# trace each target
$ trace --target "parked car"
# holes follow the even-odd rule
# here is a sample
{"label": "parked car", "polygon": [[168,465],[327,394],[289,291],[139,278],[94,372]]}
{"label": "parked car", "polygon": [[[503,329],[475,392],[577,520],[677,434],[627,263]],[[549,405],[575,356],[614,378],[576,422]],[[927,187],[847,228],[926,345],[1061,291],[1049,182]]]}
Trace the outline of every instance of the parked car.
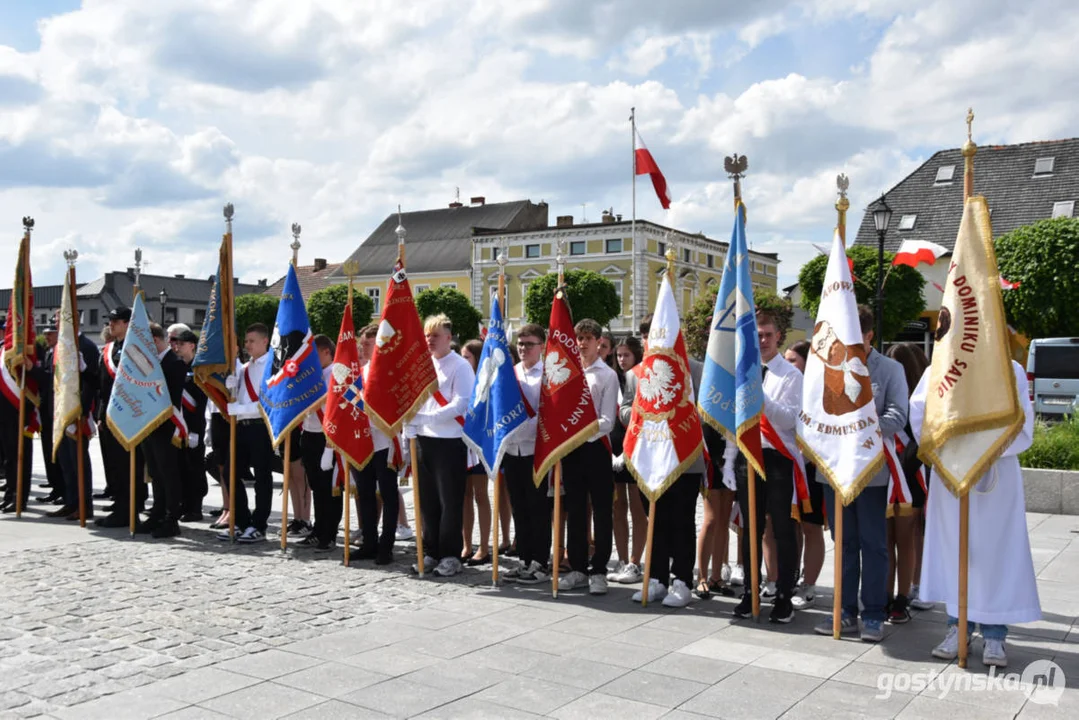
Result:
{"label": "parked car", "polygon": [[1027,371],[1031,400],[1037,414],[1052,417],[1059,417],[1074,413],[1079,404],[1079,337],[1037,339],[1032,341],[1028,352]]}

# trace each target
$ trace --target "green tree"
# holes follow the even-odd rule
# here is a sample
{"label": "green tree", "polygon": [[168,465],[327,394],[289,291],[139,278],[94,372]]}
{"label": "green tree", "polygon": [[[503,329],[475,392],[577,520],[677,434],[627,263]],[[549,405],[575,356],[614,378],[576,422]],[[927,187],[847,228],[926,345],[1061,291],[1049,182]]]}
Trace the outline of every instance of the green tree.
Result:
{"label": "green tree", "polygon": [[[348,293],[348,284],[341,284],[324,288],[312,293],[307,302],[307,310],[313,334],[323,334],[337,341]],[[353,291],[353,324],[357,330],[369,323],[374,311],[374,301],[364,293]]]}
{"label": "green tree", "polygon": [[[925,309],[923,291],[925,280],[917,270],[908,266],[891,266],[894,254],[886,252],[884,256],[884,273],[883,333],[885,341],[893,338],[902,331],[906,324],[917,319]],[[878,249],[864,246],[850,246],[846,255],[854,261],[855,295],[858,303],[874,308],[878,273]],[[804,265],[799,272],[799,282],[802,294],[801,306],[811,317],[815,317],[819,306],[828,260],[828,256],[818,255]]]}
{"label": "green tree", "polygon": [[[684,336],[689,354],[697,358],[703,358],[706,352],[716,300],[719,287],[715,285],[696,301],[688,312],[684,313],[683,320]],[[789,299],[780,297],[770,290],[754,289],[754,301],[757,309],[768,309],[775,313],[781,333],[786,333],[790,328],[793,317],[793,306]]]}
{"label": "green tree", "polygon": [[996,239],[995,245],[1000,275],[1013,283],[1020,283],[1019,287],[1002,293],[1009,324],[1029,338],[1079,335],[1079,279],[1075,268],[1079,267],[1079,218],[1057,218],[1044,220],[1019,228]]}
{"label": "green tree", "polygon": [[[604,327],[608,326],[610,320],[621,315],[621,303],[614,285],[610,280],[596,272],[581,270],[570,270],[564,274],[564,280],[567,290],[567,298],[575,321],[585,318],[591,318]],[[548,274],[530,284],[525,299],[525,314],[529,322],[538,324],[545,328],[548,326],[552,304],[557,283],[557,274]]]}
{"label": "green tree", "polygon": [[416,298],[416,306],[421,319],[441,313],[446,315],[450,318],[455,336],[461,344],[468,340],[479,337],[479,326],[482,320],[482,315],[472,304],[468,297],[456,289],[447,287],[441,287],[421,292]]}
{"label": "green tree", "polygon": [[235,297],[236,324],[237,334],[242,345],[246,328],[255,323],[263,323],[272,331],[275,324],[279,298],[275,296],[262,294],[246,294]]}

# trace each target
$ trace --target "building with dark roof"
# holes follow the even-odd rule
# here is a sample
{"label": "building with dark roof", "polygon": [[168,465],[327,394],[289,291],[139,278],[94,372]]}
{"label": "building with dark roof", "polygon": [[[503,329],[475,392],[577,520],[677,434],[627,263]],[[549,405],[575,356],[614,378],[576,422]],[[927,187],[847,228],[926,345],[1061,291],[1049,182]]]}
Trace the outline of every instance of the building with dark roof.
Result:
{"label": "building with dark roof", "polygon": [[[334,285],[345,284],[348,280],[343,276],[333,274],[341,267],[341,263],[328,263],[326,259],[316,258],[313,265],[295,267],[297,278],[303,298],[307,301],[314,292]],[[284,275],[264,290],[264,294],[279,297],[284,287],[285,277]]]}
{"label": "building with dark roof", "polygon": [[[63,285],[35,286],[32,291],[33,295],[34,319],[35,324],[39,329],[46,325],[50,324],[55,313],[60,309]],[[10,304],[12,289],[0,289],[0,315],[5,323],[7,314]]]}

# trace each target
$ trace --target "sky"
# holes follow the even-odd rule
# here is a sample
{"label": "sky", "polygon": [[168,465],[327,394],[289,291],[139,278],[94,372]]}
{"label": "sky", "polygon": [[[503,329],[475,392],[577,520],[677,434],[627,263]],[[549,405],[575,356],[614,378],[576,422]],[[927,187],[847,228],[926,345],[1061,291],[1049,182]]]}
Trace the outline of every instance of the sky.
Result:
{"label": "sky", "polygon": [[551,214],[597,221],[604,209],[631,215],[631,108],[635,106],[641,135],[666,176],[674,203],[663,211],[646,177],[638,184],[637,217],[720,239],[730,237],[732,188],[722,159],[734,152],[749,157],[743,193],[749,212],[748,238],[754,249],[780,254],[779,287],[795,283],[799,268],[832,238],[837,173],[850,176],[851,227],[856,229],[865,206],[936,152],[963,143],[967,106],[975,108],[974,140],[983,145],[1079,136],[1079,68],[1073,50],[1079,27],[1073,0],[664,0],[459,0],[453,4],[406,0],[0,0],[0,219],[1,255],[13,258],[23,215],[36,217],[31,265],[38,284],[60,282],[65,248],[79,250],[78,276],[86,280],[133,264],[133,248],[142,246],[148,273],[208,276],[215,271],[224,202],[235,204],[236,274],[245,282],[281,277],[290,257],[290,224],[302,224],[300,261],[342,261],[399,204],[405,211],[442,207],[456,198],[547,201]]}

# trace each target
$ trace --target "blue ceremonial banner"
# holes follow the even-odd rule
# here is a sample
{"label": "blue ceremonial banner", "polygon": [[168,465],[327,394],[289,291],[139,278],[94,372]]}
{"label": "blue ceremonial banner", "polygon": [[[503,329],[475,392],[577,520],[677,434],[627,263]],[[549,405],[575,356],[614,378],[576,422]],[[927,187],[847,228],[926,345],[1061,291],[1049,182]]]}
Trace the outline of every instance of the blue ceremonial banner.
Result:
{"label": "blue ceremonial banner", "polygon": [[211,290],[195,356],[192,363],[195,381],[224,416],[228,415],[227,406],[231,399],[225,384],[226,378],[234,369],[237,349],[234,326],[235,321],[233,308],[230,252],[223,242],[222,255]]}
{"label": "blue ceremonial banner", "polygon": [[130,322],[123,343],[121,356],[106,412],[107,423],[119,443],[129,452],[162,423],[172,417],[173,407],[153,338],[141,293],[134,300]]}
{"label": "blue ceremonial banner", "polygon": [[529,420],[528,411],[514,370],[513,357],[509,349],[503,320],[497,296],[492,294],[490,324],[479,361],[474,388],[465,417],[463,440],[479,456],[489,475],[494,475],[498,470],[507,441],[515,431]]}
{"label": "blue ceremonial banner", "polygon": [[293,267],[290,263],[281,296],[271,342],[272,362],[267,364],[264,376],[261,381],[260,406],[270,431],[273,446],[277,447],[295,426],[301,422],[304,415],[323,402],[327,389],[322,377],[322,370],[314,343],[303,299]]}
{"label": "blue ceremonial banner", "polygon": [[703,419],[729,438],[734,438],[748,460],[763,477],[763,466],[759,425],[763,407],[762,370],[748,251],[745,233],[745,207],[739,202],[736,208],[736,216],[713,316],[703,372],[698,404]]}

